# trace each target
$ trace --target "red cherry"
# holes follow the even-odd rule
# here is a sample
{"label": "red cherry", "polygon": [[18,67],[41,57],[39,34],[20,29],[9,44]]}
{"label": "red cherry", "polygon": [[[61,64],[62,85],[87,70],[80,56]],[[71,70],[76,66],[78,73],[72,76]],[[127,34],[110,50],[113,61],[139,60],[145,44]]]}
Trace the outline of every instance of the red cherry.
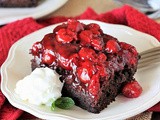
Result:
{"label": "red cherry", "polygon": [[137,56],[138,53],[135,47],[131,45],[124,42],[120,42],[120,45],[123,49],[128,50],[136,56]]}
{"label": "red cherry", "polygon": [[91,23],[86,26],[88,30],[89,29],[92,30],[90,29],[100,30],[100,26],[98,24],[94,23]]}
{"label": "red cherry", "polygon": [[91,79],[91,81],[89,85],[89,93],[90,93],[95,96],[97,95],[100,88],[99,78],[99,74],[97,73],[98,74],[94,74]]}
{"label": "red cherry", "polygon": [[77,33],[72,31],[69,29],[67,29],[67,33],[68,35],[76,40],[79,39],[77,37]]}
{"label": "red cherry", "polygon": [[77,72],[78,78],[79,78],[81,82],[86,83],[88,83],[90,80],[91,79],[89,73],[88,69],[83,67],[79,67],[77,68]]}
{"label": "red cherry", "polygon": [[138,53],[135,47],[133,45],[130,50],[128,51],[131,51],[136,57]]}
{"label": "red cherry", "polygon": [[49,43],[50,44],[45,44],[43,47],[45,52],[52,52],[54,50],[52,45]]}
{"label": "red cherry", "polygon": [[79,36],[81,41],[80,42],[81,45],[86,46],[90,45],[91,39],[92,41],[93,36],[92,32],[89,30],[85,30],[83,31],[79,34]]}
{"label": "red cherry", "polygon": [[35,42],[37,43],[34,43],[32,47],[31,52],[33,55],[38,56],[39,54],[39,52],[42,48],[42,44],[39,42]]}
{"label": "red cherry", "polygon": [[68,21],[68,25],[67,29],[71,30],[72,31],[77,33],[78,32],[82,30],[84,30],[83,25],[78,21],[73,19],[69,19]]}
{"label": "red cherry", "polygon": [[105,77],[107,76],[106,64],[106,60],[107,58],[105,54],[103,53],[99,53],[98,56],[98,61],[99,61],[97,65],[96,66],[96,67],[98,71],[100,76]]}
{"label": "red cherry", "polygon": [[129,59],[129,62],[130,64],[135,66],[137,63],[137,59],[135,58],[131,58],[133,59]]}
{"label": "red cherry", "polygon": [[79,56],[76,52],[75,54],[72,54],[69,58],[72,62],[73,63],[77,66],[79,62]]}
{"label": "red cherry", "polygon": [[93,23],[86,25],[86,29],[92,31],[92,32],[94,35],[94,37],[101,36],[99,35],[103,34],[103,31],[101,30],[99,25],[94,23]]}
{"label": "red cherry", "polygon": [[105,49],[107,52],[108,53],[117,53],[120,49],[120,47],[116,40],[110,40],[108,41],[107,41]]}
{"label": "red cherry", "polygon": [[106,61],[107,57],[104,53],[99,53],[98,56],[98,60],[102,63]]}
{"label": "red cherry", "polygon": [[66,29],[60,29],[57,33],[56,37],[57,41],[64,43],[70,43],[73,39],[73,37],[69,35],[68,34]]}
{"label": "red cherry", "polygon": [[67,58],[64,58],[64,57],[60,55],[58,58],[59,62],[58,60],[60,66],[65,69],[68,70],[72,70],[71,64],[72,60]]}
{"label": "red cherry", "polygon": [[95,59],[96,55],[95,51],[89,48],[82,47],[79,52],[80,53],[78,53],[82,61],[83,60],[91,60],[91,61]]}
{"label": "red cherry", "polygon": [[54,63],[56,59],[53,52],[49,50],[45,50],[42,54],[42,63],[49,65],[53,64],[53,61]]}
{"label": "red cherry", "polygon": [[95,74],[96,69],[95,68],[95,67],[92,63],[91,61],[84,61],[86,62],[81,62],[80,65],[81,66],[77,68],[77,75],[81,82],[85,83],[89,82],[93,74]]}
{"label": "red cherry", "polygon": [[59,31],[59,30],[65,28],[63,29],[67,28],[67,24],[63,23],[62,25],[58,25],[58,26],[54,28],[53,33],[55,33]]}
{"label": "red cherry", "polygon": [[99,39],[97,38],[98,39],[93,39],[91,43],[91,46],[96,50],[101,51],[103,47],[103,43],[101,39],[100,41],[100,37]]}
{"label": "red cherry", "polygon": [[100,76],[103,77],[107,77],[108,74],[107,73],[105,64],[98,64],[100,65],[96,65],[96,67],[98,71]]}
{"label": "red cherry", "polygon": [[122,89],[122,94],[127,97],[130,98],[135,98],[139,97],[142,92],[142,88],[138,82],[134,80],[135,81],[133,81],[126,83]]}
{"label": "red cherry", "polygon": [[131,48],[132,46],[131,45],[124,42],[120,42],[120,46],[124,49],[127,50]]}
{"label": "red cherry", "polygon": [[99,37],[101,33],[101,32],[95,29],[91,29],[90,31],[92,32],[94,37]]}

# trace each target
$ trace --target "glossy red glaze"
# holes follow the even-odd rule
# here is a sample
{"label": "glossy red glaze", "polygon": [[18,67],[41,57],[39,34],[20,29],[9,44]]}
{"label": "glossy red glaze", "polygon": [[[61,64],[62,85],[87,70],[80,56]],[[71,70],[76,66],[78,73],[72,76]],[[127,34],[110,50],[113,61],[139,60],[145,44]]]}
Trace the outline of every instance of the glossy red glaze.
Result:
{"label": "glossy red glaze", "polygon": [[129,98],[135,98],[139,97],[142,92],[142,88],[138,82],[134,80],[134,81],[129,82],[126,84],[125,85],[122,90],[123,95]]}
{"label": "glossy red glaze", "polygon": [[85,93],[87,92],[91,95],[95,97],[99,91],[100,85],[100,79],[105,77],[105,80],[108,80],[109,77],[119,70],[123,70],[125,66],[136,66],[138,58],[134,56],[138,54],[134,47],[123,42],[120,42],[115,38],[109,35],[103,33],[103,32],[100,28],[100,26],[94,23],[86,25],[79,22],[75,20],[69,20],[68,22],[56,27],[53,32],[46,35],[41,42],[36,42],[33,46],[31,51],[32,55],[37,57],[41,60],[40,66],[48,66],[55,69],[59,67],[66,71],[67,71],[71,74],[69,76],[71,81],[66,81],[71,84],[78,89],[82,89]]}

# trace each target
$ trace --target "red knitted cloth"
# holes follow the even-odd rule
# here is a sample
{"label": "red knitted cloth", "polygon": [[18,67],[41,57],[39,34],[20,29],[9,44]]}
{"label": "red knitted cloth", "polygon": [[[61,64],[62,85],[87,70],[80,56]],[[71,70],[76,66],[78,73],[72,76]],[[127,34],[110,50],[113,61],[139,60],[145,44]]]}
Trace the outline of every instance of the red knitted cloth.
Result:
{"label": "red knitted cloth", "polygon": [[[112,11],[101,14],[98,14],[95,12],[90,8],[87,9],[84,13],[79,16],[74,17],[77,19],[92,19],[102,21],[107,23],[120,24],[126,25],[142,32],[143,32],[147,33],[155,37],[160,41],[160,24],[156,23],[155,21],[148,18],[148,17],[129,6],[123,6],[123,7],[116,9]],[[33,32],[48,25],[54,24],[60,22],[66,21],[69,18],[63,17],[54,17],[49,19],[36,21],[32,18],[28,18],[14,22],[0,28],[0,54],[1,52],[0,59],[0,67],[5,60],[7,56],[9,49],[13,43],[20,39],[28,34]],[[0,120],[14,120],[20,117],[21,115],[27,117],[29,115],[24,114],[22,115],[23,111],[15,108],[8,103],[4,96],[0,90]],[[160,113],[160,104],[158,104],[150,109],[148,110],[152,111],[159,111]]]}

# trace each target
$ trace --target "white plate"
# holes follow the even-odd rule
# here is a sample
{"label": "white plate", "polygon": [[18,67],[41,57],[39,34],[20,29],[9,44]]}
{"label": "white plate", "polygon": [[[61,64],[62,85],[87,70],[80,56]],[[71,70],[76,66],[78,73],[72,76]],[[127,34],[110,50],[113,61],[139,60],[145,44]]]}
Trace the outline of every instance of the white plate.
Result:
{"label": "white plate", "polygon": [[30,8],[0,8],[0,25],[6,24],[12,22],[16,20],[19,20],[27,17],[31,17],[36,18],[34,19],[40,18],[56,10],[65,4],[68,0],[41,0],[40,4],[36,7]]}
{"label": "white plate", "polygon": [[[38,106],[32,105],[27,102],[22,101],[14,92],[15,86],[17,81],[30,73],[31,73],[31,68],[30,61],[32,57],[29,53],[29,50],[34,42],[41,40],[45,34],[50,33],[57,24],[42,29],[31,34],[23,38],[14,44],[11,48],[7,59],[2,66],[2,72],[1,70],[2,80],[1,87],[2,91],[12,105],[23,110],[28,112],[40,118],[45,119],[58,119],[69,120],[67,119],[78,120],[82,119],[89,120],[89,119],[96,120],[109,120],[124,119],[135,115],[146,110],[155,104],[160,101],[160,64],[157,65],[149,69],[145,69],[137,72],[136,78],[143,87],[143,92],[141,96],[135,99],[131,99],[124,97],[120,95],[117,97],[115,102],[110,105],[99,114],[90,113],[76,106],[75,106],[70,110],[62,110],[57,108],[55,111],[51,111],[50,108],[43,106]],[[149,35],[142,33],[128,27],[120,25],[106,24],[106,23],[90,20],[83,20],[82,23],[96,23],[100,25],[104,32],[117,37],[120,41],[124,41],[131,44],[135,46],[139,52],[141,52],[150,48],[160,45],[158,41],[153,37]]]}

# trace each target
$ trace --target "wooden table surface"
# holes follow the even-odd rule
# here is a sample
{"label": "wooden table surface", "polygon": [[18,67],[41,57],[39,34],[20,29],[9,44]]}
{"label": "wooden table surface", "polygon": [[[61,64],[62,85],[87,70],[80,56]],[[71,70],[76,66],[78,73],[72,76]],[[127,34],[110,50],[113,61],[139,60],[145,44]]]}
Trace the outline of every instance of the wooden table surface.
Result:
{"label": "wooden table surface", "polygon": [[[121,7],[120,5],[116,3],[112,0],[68,0],[68,2],[63,6],[59,9],[51,14],[49,15],[52,16],[64,16],[71,17],[79,15],[82,13],[89,7],[93,8],[97,13],[102,13],[112,10],[116,8]],[[134,119],[139,120],[160,120],[160,113],[153,113],[153,114],[149,112],[143,114],[141,114],[140,117],[136,118],[135,117],[128,120],[136,120]],[[160,23],[160,19],[155,19],[156,22]]]}
{"label": "wooden table surface", "polygon": [[[49,15],[52,16],[66,16],[68,17],[80,15],[82,13],[89,7],[93,8],[98,14],[101,13],[102,13],[112,10],[116,8],[121,7],[121,5],[116,3],[112,0],[68,0],[68,2],[63,6],[59,9],[51,14]],[[160,23],[160,17],[159,19],[156,19],[154,20]]]}

